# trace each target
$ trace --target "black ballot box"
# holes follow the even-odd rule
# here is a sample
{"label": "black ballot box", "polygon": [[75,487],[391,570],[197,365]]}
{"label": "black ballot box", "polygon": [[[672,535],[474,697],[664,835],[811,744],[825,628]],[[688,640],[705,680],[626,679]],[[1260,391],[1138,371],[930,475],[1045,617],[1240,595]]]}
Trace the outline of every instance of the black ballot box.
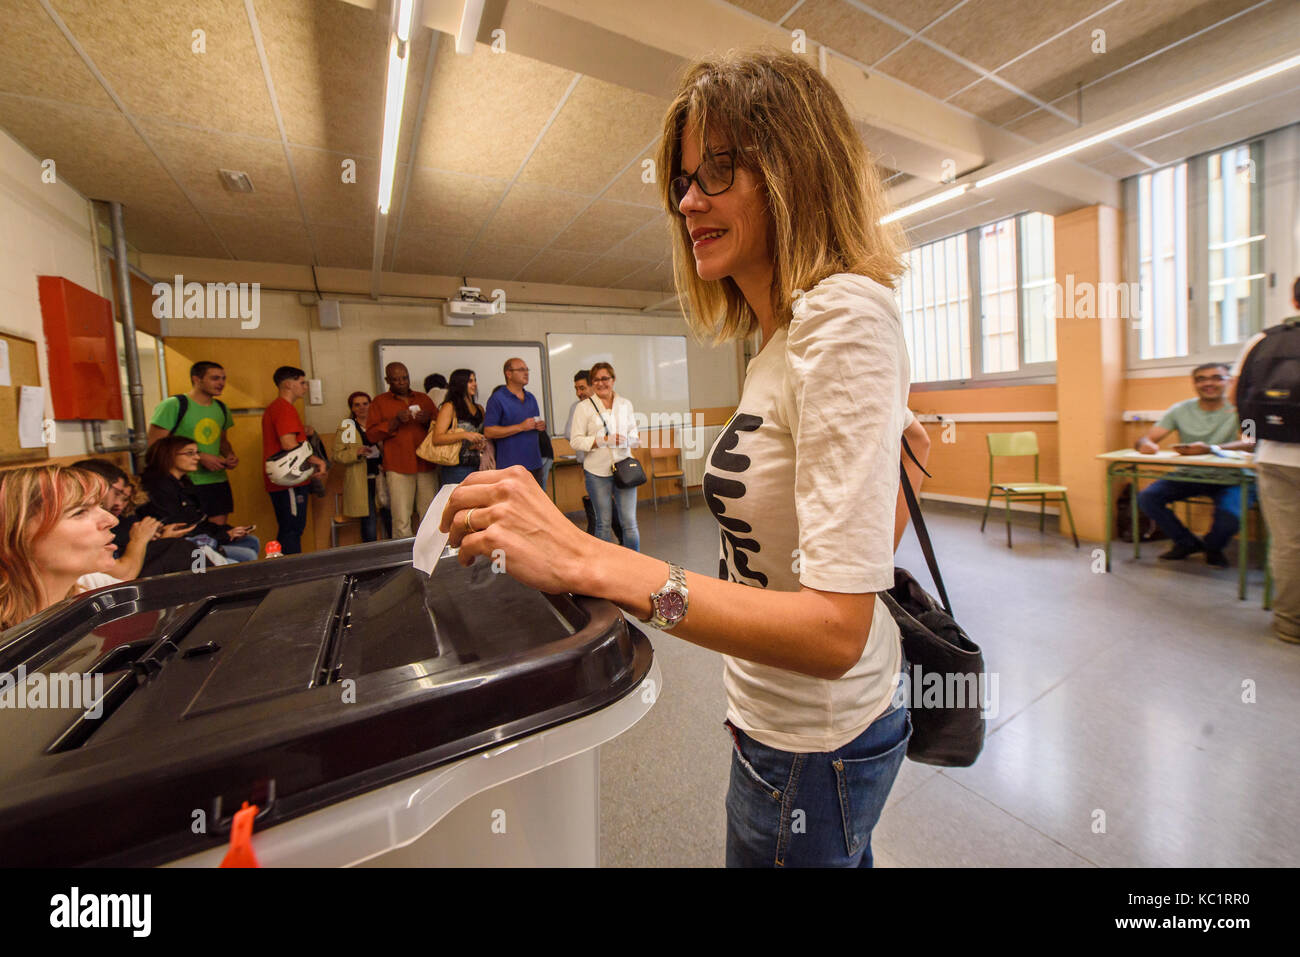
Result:
{"label": "black ballot box", "polygon": [[88,592],[0,635],[0,864],[11,866],[158,865],[220,849],[228,840],[231,815],[246,801],[259,807],[257,835],[351,799],[573,722],[631,696],[646,684],[653,665],[650,641],[608,602],[577,595],[545,595],[495,571],[486,558],[465,569],[446,554],[430,577],[411,567],[411,541],[370,544],[134,581]]}

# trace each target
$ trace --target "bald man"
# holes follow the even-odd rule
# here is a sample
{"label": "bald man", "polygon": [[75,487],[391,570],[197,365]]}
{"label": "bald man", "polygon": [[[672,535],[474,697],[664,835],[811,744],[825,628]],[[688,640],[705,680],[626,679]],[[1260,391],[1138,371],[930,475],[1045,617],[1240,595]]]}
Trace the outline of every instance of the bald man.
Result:
{"label": "bald man", "polygon": [[493,392],[486,405],[483,427],[484,435],[495,442],[495,460],[498,469],[505,469],[516,464],[522,465],[531,472],[542,488],[546,487],[545,473],[538,435],[545,427],[536,398],[525,388],[529,382],[530,372],[525,360],[515,357],[506,361],[503,366],[504,386]]}
{"label": "bald man", "polygon": [[427,433],[430,422],[436,417],[437,409],[429,395],[411,390],[409,372],[403,364],[395,362],[385,366],[385,378],[389,391],[376,396],[371,404],[366,423],[366,439],[372,443],[382,443],[382,457],[391,504],[394,538],[412,537],[436,492],[435,465],[416,456],[416,450]]}

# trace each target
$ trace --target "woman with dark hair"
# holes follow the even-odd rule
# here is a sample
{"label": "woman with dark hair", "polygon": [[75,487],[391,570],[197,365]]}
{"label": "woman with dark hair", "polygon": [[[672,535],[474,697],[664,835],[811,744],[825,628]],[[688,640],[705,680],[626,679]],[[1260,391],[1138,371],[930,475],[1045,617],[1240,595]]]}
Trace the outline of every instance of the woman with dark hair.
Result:
{"label": "woman with dark hair", "polygon": [[342,509],[344,516],[360,518],[360,530],[363,543],[377,541],[376,483],[381,470],[379,445],[365,442],[365,424],[372,397],[364,391],[355,391],[348,398],[350,416],[344,419],[336,433],[331,456],[332,460],[345,466],[343,485]]}
{"label": "woman with dark hair", "polygon": [[459,444],[460,448],[458,465],[441,466],[440,483],[444,485],[458,484],[481,467],[481,456],[487,441],[482,433],[484,410],[476,401],[478,390],[476,376],[472,370],[462,369],[454,370],[449,379],[445,398],[434,424],[433,445]]}
{"label": "woman with dark hair", "polygon": [[258,559],[260,544],[258,539],[250,534],[252,527],[219,525],[208,521],[191,489],[188,476],[199,467],[199,451],[194,439],[176,435],[159,438],[150,446],[146,456],[146,467],[141,478],[142,490],[148,495],[148,502],[137,509],[141,516],[151,516],[166,524],[180,524],[194,526],[184,537],[196,544],[213,548],[228,559],[238,562]]}
{"label": "woman with dark hair", "polygon": [[[129,475],[110,461],[96,458],[77,461],[72,467],[96,473],[106,481],[107,489],[101,506],[119,520],[113,530],[116,549],[114,570],[110,573],[119,580],[129,580],[188,570],[192,567],[193,544],[183,538],[193,527],[180,524],[164,525],[155,518],[140,515],[136,508],[136,491]],[[209,561],[214,555],[218,564],[226,562],[217,552],[210,552]]]}
{"label": "woman with dark hair", "polygon": [[895,696],[902,664],[899,628],[878,594],[893,587],[893,542],[910,369],[893,286],[903,270],[901,229],[880,222],[890,212],[877,168],[836,91],[814,66],[791,54],[763,51],[712,58],[689,67],[667,112],[656,167],[673,238],[675,280],[696,338],[720,342],[762,333],[762,347],[749,364],[739,407],[711,449],[704,479],[705,499],[720,527],[719,575],[714,578],[590,537],[563,515],[521,467],[471,476],[450,495],[441,522],[463,565],[501,549],[511,576],[546,593],[571,592],[605,598],[654,627],[723,654],[732,765],[727,800],[726,861],[735,866],[871,866],[870,838],[907,749],[911,719]]}

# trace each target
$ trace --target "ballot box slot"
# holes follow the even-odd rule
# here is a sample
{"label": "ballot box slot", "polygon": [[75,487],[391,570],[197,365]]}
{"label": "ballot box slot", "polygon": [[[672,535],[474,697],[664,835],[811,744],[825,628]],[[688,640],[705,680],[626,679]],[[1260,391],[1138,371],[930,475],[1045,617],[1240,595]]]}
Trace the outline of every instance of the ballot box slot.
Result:
{"label": "ballot box slot", "polygon": [[355,576],[345,575],[336,611],[328,626],[327,636],[321,647],[314,678],[311,683],[313,687],[339,681],[341,674],[340,662],[344,632],[351,627],[352,603],[356,588]]}

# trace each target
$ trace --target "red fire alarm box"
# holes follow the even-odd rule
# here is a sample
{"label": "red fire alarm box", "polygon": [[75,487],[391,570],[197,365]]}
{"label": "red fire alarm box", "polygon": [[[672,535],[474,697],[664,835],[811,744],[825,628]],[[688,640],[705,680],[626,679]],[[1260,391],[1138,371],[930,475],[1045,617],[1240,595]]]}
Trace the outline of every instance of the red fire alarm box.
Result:
{"label": "red fire alarm box", "polygon": [[38,282],[49,368],[49,388],[56,420],[79,419],[116,420],[124,417],[114,331],[112,302],[62,277],[40,276]]}

